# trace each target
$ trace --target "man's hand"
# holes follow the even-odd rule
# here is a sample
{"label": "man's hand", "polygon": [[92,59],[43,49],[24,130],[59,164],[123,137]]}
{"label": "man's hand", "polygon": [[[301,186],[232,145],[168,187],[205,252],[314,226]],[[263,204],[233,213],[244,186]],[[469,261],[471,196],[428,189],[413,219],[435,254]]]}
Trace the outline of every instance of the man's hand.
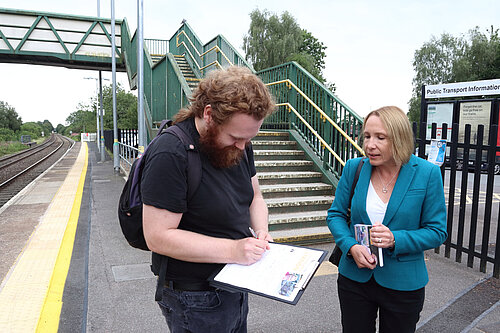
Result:
{"label": "man's hand", "polygon": [[235,241],[234,253],[235,263],[243,265],[250,265],[260,260],[266,249],[269,249],[268,241],[263,239],[259,239],[252,237],[241,239]]}
{"label": "man's hand", "polygon": [[[263,240],[264,240],[268,242],[272,242],[273,240],[272,236],[271,236],[267,230],[258,230],[257,232],[256,230],[257,238]],[[266,249],[268,250],[270,249],[269,245],[267,245]]]}

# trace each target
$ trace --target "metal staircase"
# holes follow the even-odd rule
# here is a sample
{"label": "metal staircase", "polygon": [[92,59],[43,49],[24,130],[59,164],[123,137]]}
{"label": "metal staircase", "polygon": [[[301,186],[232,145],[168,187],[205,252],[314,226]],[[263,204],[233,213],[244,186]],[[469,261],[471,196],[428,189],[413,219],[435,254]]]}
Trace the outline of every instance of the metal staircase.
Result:
{"label": "metal staircase", "polygon": [[200,80],[195,75],[195,74],[189,65],[184,55],[174,55],[174,58],[181,71],[182,74],[188,85],[191,90],[193,90],[197,87]]}
{"label": "metal staircase", "polygon": [[[289,231],[307,228],[309,232],[301,231],[300,243],[310,243],[330,240],[331,236],[326,229],[326,213],[333,200],[333,186],[322,181],[323,173],[315,171],[313,162],[307,159],[305,152],[298,147],[296,142],[290,140],[288,132],[278,132],[262,131],[252,140],[256,167],[261,189],[269,210],[269,226],[274,238],[286,237],[290,241]],[[303,233],[308,235],[305,239]]]}

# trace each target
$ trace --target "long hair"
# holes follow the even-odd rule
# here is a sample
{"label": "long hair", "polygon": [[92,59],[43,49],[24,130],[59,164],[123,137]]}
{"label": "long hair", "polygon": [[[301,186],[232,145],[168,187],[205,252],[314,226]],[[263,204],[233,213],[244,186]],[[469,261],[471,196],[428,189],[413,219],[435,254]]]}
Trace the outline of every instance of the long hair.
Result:
{"label": "long hair", "polygon": [[384,125],[391,143],[394,160],[401,165],[408,162],[414,150],[414,143],[413,132],[408,118],[404,112],[399,108],[395,106],[385,106],[372,111],[364,118],[363,129],[363,133],[365,128],[367,120],[374,115],[378,116]]}
{"label": "long hair", "polygon": [[181,109],[174,117],[174,122],[179,122],[189,118],[195,117],[202,118],[205,106],[211,104],[212,112],[212,120],[219,125],[224,124],[234,113],[242,113],[253,116],[257,120],[263,119],[272,113],[275,108],[275,103],[267,88],[260,79],[247,68],[235,66],[231,66],[226,69],[216,70],[209,73],[200,83],[190,99],[191,105],[185,109]]}

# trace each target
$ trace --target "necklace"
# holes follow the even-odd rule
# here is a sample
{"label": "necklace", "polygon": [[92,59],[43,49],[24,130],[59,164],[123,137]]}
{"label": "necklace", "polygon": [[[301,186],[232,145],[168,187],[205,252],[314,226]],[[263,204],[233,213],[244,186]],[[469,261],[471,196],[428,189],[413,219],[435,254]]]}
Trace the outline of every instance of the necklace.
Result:
{"label": "necklace", "polygon": [[387,193],[388,191],[388,187],[393,181],[398,173],[399,169],[397,169],[390,181],[386,184],[384,186],[382,178],[380,174],[380,171],[377,172],[378,175],[382,185],[382,191],[383,193]]}

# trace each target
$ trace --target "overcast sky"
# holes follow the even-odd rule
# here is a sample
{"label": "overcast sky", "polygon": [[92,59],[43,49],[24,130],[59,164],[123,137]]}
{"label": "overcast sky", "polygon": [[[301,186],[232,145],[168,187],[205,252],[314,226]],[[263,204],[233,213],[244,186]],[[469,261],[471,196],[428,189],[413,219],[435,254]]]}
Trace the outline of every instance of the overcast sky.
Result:
{"label": "overcast sky", "polygon": [[[144,0],[144,38],[170,39],[185,18],[204,44],[220,33],[243,55],[241,48],[243,36],[247,33],[250,21],[249,13],[256,8],[280,14],[286,10],[294,16],[300,26],[309,31],[326,46],[326,66],[324,74],[327,80],[336,83],[338,97],[360,115],[364,116],[372,109],[385,105],[396,105],[407,111],[407,103],[411,96],[413,72],[412,63],[414,52],[433,36],[439,37],[444,31],[458,37],[478,25],[483,33],[492,25],[500,29],[500,0],[422,0],[418,1],[402,0],[335,0],[283,1],[267,0],[225,1],[186,1]],[[44,66],[9,64],[0,64],[0,99],[14,107],[24,122],[49,120],[55,127],[59,122],[64,124],[67,116],[76,109],[79,103],[88,103],[90,98],[96,94],[96,82],[84,77],[97,77],[97,72]],[[0,7],[89,16],[97,16],[97,1],[43,0],[0,0]],[[137,0],[115,0],[116,19],[126,18],[132,33],[137,25]],[[101,16],[110,18],[110,0],[100,0]],[[118,73],[118,80],[128,87],[128,81],[125,74]],[[111,78],[111,73],[103,72],[103,78]]]}

